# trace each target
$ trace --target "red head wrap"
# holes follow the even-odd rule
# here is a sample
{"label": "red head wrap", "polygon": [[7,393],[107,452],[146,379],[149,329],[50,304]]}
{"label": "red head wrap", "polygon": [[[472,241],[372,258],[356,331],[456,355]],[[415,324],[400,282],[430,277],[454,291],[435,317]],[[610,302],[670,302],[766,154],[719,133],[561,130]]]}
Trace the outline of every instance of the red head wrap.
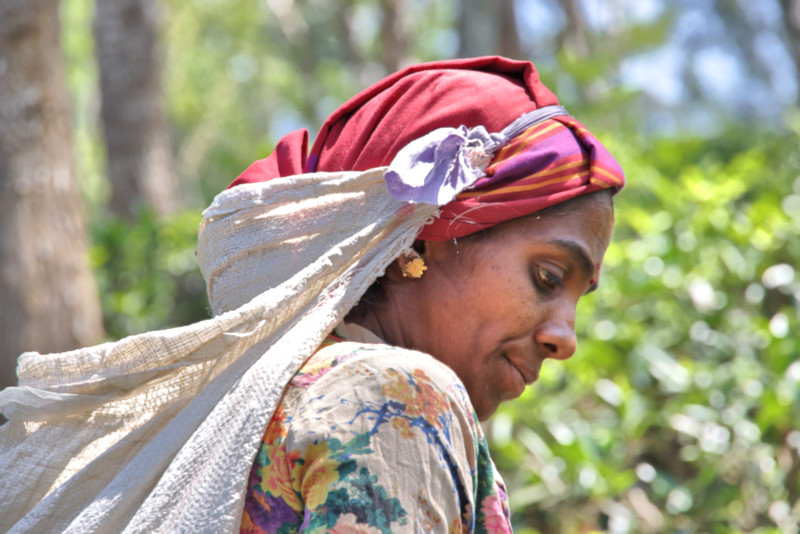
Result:
{"label": "red head wrap", "polygon": [[[281,139],[272,155],[253,164],[233,182],[230,186],[315,171],[363,170],[389,165],[399,151],[409,143],[438,128],[483,126],[490,133],[499,132],[523,114],[558,102],[556,97],[542,84],[532,63],[497,57],[484,57],[419,64],[393,74],[352,98],[329,117],[323,125],[307,158],[307,131],[298,129]],[[420,239],[441,240],[463,236],[504,221],[523,216],[586,193],[611,187],[617,190],[625,183],[622,172],[615,160],[581,124],[567,115],[545,121],[528,129],[496,153],[483,178],[443,207],[439,218],[420,232]]]}

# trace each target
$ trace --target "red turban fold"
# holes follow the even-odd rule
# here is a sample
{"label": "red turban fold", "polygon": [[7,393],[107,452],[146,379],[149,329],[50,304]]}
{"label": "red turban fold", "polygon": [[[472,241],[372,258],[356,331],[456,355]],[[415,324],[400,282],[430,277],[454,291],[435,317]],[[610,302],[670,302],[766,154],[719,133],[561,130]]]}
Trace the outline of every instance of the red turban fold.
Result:
{"label": "red turban fold", "polygon": [[[525,113],[559,103],[554,94],[542,84],[532,63],[497,57],[442,61],[416,65],[396,73],[368,88],[344,104],[325,121],[307,158],[308,133],[304,130],[295,131],[281,139],[272,155],[253,164],[234,181],[230,186],[317,171],[365,170],[390,164],[399,151],[411,142],[437,129],[482,126],[490,133],[499,132]],[[606,188],[620,189],[625,183],[621,167],[606,150],[578,121],[567,115],[549,119],[530,127],[496,152],[483,177],[442,208],[440,216],[420,232],[419,239],[442,240],[464,236],[507,220],[527,215],[583,194]]]}

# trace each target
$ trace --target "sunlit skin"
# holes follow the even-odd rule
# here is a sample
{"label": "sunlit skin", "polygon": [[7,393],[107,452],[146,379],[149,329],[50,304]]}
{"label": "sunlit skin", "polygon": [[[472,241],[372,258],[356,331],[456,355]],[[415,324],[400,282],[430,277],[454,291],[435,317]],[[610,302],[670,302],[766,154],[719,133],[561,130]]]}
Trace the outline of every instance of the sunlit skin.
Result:
{"label": "sunlit skin", "polygon": [[485,420],[494,413],[500,403],[517,397],[538,378],[542,363],[549,358],[564,360],[572,356],[576,349],[575,318],[578,299],[597,286],[600,264],[610,241],[613,225],[613,209],[608,195],[589,195],[571,201],[569,209],[520,218],[496,226],[477,239],[417,243],[428,268],[422,279],[403,278],[400,271],[405,260],[402,256],[388,269],[383,282],[386,298],[353,320],[377,334],[389,344],[426,352],[451,367],[463,382],[479,418]]}

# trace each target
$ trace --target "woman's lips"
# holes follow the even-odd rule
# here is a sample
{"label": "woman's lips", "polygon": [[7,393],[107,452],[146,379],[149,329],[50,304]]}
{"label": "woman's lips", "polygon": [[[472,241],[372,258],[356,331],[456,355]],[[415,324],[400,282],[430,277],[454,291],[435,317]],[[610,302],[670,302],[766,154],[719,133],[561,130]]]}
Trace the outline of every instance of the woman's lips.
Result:
{"label": "woman's lips", "polygon": [[514,387],[514,391],[509,391],[510,398],[517,398],[523,393],[526,386],[535,382],[538,378],[540,364],[532,364],[522,361],[518,358],[514,358],[504,353],[503,355],[508,362],[513,371],[518,377],[517,387]]}
{"label": "woman's lips", "polygon": [[522,378],[525,385],[531,385],[538,379],[541,366],[541,361],[533,362],[528,360],[532,358],[515,358],[507,356],[507,358],[510,362],[517,370]]}

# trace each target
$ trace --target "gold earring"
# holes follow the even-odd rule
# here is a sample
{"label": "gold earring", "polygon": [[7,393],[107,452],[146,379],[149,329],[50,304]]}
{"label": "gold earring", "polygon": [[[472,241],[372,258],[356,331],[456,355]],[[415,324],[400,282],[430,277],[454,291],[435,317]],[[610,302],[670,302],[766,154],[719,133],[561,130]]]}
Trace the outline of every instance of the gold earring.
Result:
{"label": "gold earring", "polygon": [[402,276],[407,278],[420,279],[423,275],[427,268],[423,258],[415,251],[411,251],[413,252],[406,254],[406,258],[410,257],[412,258],[405,263],[402,268]]}

